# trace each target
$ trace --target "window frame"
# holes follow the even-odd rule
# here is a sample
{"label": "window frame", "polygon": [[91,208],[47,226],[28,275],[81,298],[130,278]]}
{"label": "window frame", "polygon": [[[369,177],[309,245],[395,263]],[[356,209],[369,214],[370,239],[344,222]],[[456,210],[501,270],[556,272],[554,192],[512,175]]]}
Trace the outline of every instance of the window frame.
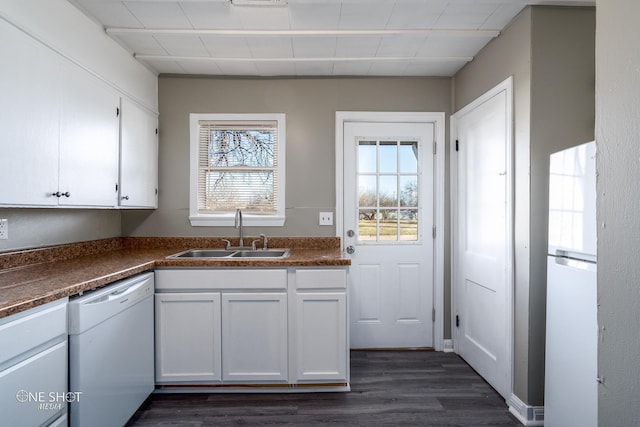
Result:
{"label": "window frame", "polygon": [[286,218],[285,213],[285,186],[286,178],[285,174],[286,156],[286,115],[282,113],[189,113],[190,142],[190,168],[189,219],[192,226],[234,226],[235,213],[203,213],[198,211],[198,193],[199,121],[236,121],[240,122],[263,121],[276,121],[278,134],[277,157],[277,179],[274,184],[278,190],[275,204],[276,214],[252,214],[248,212],[243,212],[243,224],[247,226],[264,226],[268,227],[283,226]]}

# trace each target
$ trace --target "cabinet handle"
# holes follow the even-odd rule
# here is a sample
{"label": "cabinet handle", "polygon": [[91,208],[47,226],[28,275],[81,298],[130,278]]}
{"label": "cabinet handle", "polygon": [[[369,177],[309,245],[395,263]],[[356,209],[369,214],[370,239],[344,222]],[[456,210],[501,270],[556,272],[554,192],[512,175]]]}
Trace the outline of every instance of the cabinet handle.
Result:
{"label": "cabinet handle", "polygon": [[123,195],[122,200],[129,200],[129,196],[127,195],[128,196],[124,196]]}

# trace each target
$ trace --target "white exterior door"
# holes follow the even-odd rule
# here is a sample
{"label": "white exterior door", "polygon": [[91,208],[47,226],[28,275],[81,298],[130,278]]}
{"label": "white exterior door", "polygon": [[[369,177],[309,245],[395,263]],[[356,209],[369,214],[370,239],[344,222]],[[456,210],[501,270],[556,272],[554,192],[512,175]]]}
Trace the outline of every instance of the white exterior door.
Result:
{"label": "white exterior door", "polygon": [[350,334],[351,348],[433,347],[434,242],[432,234],[434,223],[434,123],[390,122],[345,122],[343,137],[343,242],[351,258],[350,279]]}
{"label": "white exterior door", "polygon": [[452,226],[453,270],[452,284],[455,303],[453,329],[456,351],[500,393],[506,398],[511,393],[512,351],[512,255],[511,184],[511,102],[510,79],[455,114],[452,120],[453,141],[452,146],[452,200],[453,222]]}

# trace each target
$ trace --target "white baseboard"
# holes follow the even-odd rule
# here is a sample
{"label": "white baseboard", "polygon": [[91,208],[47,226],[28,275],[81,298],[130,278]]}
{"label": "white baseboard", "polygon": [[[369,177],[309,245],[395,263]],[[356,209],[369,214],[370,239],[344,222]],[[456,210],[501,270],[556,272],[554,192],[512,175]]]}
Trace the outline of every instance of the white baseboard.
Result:
{"label": "white baseboard", "polygon": [[524,426],[544,426],[544,406],[530,406],[521,401],[516,395],[512,394],[507,401],[510,413],[514,415]]}
{"label": "white baseboard", "polygon": [[447,353],[454,352],[453,341],[452,339],[444,339],[444,346],[442,351]]}

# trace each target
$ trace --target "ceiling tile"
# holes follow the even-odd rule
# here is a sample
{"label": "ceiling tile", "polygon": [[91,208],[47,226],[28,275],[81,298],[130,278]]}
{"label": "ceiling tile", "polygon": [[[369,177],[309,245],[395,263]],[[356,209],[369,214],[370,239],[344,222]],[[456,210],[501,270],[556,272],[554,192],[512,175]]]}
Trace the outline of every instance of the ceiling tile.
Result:
{"label": "ceiling tile", "polygon": [[253,58],[259,58],[272,57],[281,58],[289,58],[293,57],[293,50],[291,40],[290,38],[280,37],[247,37],[246,40]]}
{"label": "ceiling tile", "polygon": [[390,29],[429,29],[433,27],[439,17],[445,9],[448,2],[443,0],[435,1],[418,1],[396,2],[388,20],[386,27]]}
{"label": "ceiling tile", "polygon": [[302,3],[290,3],[289,6],[290,21],[291,29],[338,29],[340,18],[340,4],[334,3],[314,3],[310,4]]}
{"label": "ceiling tile", "polygon": [[334,37],[296,37],[292,39],[293,51],[294,57],[304,58],[307,57],[330,57],[335,55],[337,39]]}
{"label": "ceiling tile", "polygon": [[209,53],[198,36],[176,35],[163,35],[160,34],[153,36],[158,42],[170,55],[177,56],[209,56]]}
{"label": "ceiling tile", "polygon": [[179,63],[175,61],[161,60],[145,60],[145,62],[159,74],[183,74],[187,72]]}
{"label": "ceiling tile", "polygon": [[186,74],[203,75],[219,75],[224,74],[215,61],[187,61],[183,60],[179,62],[180,67],[183,68]]}
{"label": "ceiling tile", "polygon": [[228,58],[251,57],[251,51],[244,37],[220,36],[205,36],[207,35],[199,37],[204,44],[211,56]]}
{"label": "ceiling tile", "polygon": [[506,27],[522,9],[523,5],[519,2],[515,2],[511,3],[502,5],[490,16],[488,18],[480,28],[481,29],[498,29],[500,30]]}
{"label": "ceiling tile", "polygon": [[427,36],[407,36],[403,35],[401,36],[387,36],[383,37],[377,51],[377,56],[415,56],[420,48],[423,46]]}
{"label": "ceiling tile", "polygon": [[130,52],[138,54],[149,55],[166,55],[167,53],[151,34],[145,34],[131,33],[129,34],[119,34],[113,35],[113,39],[119,40],[123,44],[127,46]]}
{"label": "ceiling tile", "polygon": [[123,3],[124,2],[118,1],[83,0],[78,2],[80,8],[100,22],[104,27],[120,27],[137,28],[143,26]]}
{"label": "ceiling tile", "polygon": [[217,63],[222,75],[241,75],[254,76],[259,75],[256,67],[253,62],[245,61],[241,61],[237,62],[233,61],[222,61]]}
{"label": "ceiling tile", "polygon": [[249,30],[269,29],[274,30],[286,30],[290,29],[289,18],[289,11],[288,7],[271,7],[273,8],[261,7],[231,6],[231,18],[241,23],[241,28]]}
{"label": "ceiling tile", "polygon": [[435,24],[433,28],[448,29],[479,29],[498,8],[499,4],[495,1],[491,2],[450,2]]}
{"label": "ceiling tile", "polygon": [[341,57],[366,57],[375,56],[381,41],[381,37],[377,36],[349,36],[345,37],[338,37],[336,45],[336,56]]}
{"label": "ceiling tile", "polygon": [[406,61],[376,61],[371,64],[369,75],[376,76],[393,76],[404,75],[408,64]]}
{"label": "ceiling tile", "polygon": [[177,2],[168,2],[150,1],[146,2],[126,1],[124,3],[134,16],[142,23],[145,28],[191,28],[191,24],[185,15]]}
{"label": "ceiling tile", "polygon": [[238,16],[231,13],[231,6],[229,1],[218,2],[204,1],[198,2],[184,1],[179,4],[193,28],[202,29],[236,29],[241,28],[242,24]]}
{"label": "ceiling tile", "polygon": [[374,29],[385,28],[392,12],[394,3],[390,1],[379,1],[363,3],[355,2],[344,2],[342,5],[339,24],[339,28],[344,29]]}

